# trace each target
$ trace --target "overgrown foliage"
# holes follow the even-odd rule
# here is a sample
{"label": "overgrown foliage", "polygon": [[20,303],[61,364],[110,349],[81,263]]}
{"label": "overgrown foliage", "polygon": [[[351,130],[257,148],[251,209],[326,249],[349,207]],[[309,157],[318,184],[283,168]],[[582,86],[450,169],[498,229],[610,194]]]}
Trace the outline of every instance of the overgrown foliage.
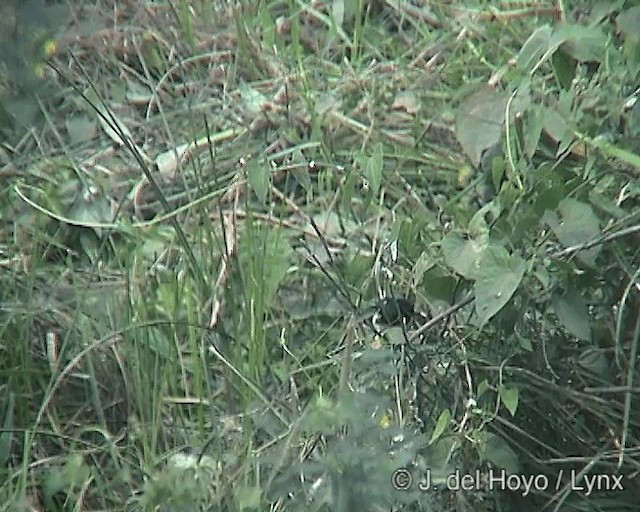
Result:
{"label": "overgrown foliage", "polygon": [[[100,0],[63,5],[69,15],[55,19],[56,2],[12,3],[6,19],[16,38],[3,40],[2,144],[0,319],[0,497],[3,510],[412,510],[584,510],[636,510],[638,497],[637,351],[640,338],[640,111],[638,92],[640,6],[636,1],[594,2],[281,1],[128,3]],[[17,97],[28,97],[29,115],[22,116]]]}

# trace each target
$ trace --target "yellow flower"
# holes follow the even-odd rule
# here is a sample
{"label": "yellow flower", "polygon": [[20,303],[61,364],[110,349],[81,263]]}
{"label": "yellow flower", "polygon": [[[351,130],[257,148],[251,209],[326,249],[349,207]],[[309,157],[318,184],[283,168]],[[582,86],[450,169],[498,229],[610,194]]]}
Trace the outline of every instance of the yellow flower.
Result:
{"label": "yellow flower", "polygon": [[392,425],[392,414],[388,411],[383,414],[383,415],[380,420],[380,424],[381,428],[386,430],[387,429]]}
{"label": "yellow flower", "polygon": [[47,39],[44,43],[43,45],[44,55],[45,58],[48,58],[54,55],[58,50],[58,46],[56,41],[52,39]]}
{"label": "yellow flower", "polygon": [[45,67],[43,63],[38,63],[33,66],[34,74],[38,79],[40,79],[44,78],[45,74]]}

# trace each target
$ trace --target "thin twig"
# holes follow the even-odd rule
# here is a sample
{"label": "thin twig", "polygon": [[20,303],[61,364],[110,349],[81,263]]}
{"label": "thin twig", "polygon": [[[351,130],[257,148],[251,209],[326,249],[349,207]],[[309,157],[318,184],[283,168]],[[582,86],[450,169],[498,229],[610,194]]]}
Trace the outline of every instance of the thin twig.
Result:
{"label": "thin twig", "polygon": [[552,258],[560,258],[580,251],[589,249],[597,245],[619,238],[636,233],[640,233],[640,224],[628,227],[609,234],[600,236],[589,241],[562,249],[551,254]]}
{"label": "thin twig", "polygon": [[466,297],[443,312],[437,315],[423,325],[408,338],[407,342],[410,343],[417,339],[430,328],[471,302],[474,298],[473,293],[469,293]]}

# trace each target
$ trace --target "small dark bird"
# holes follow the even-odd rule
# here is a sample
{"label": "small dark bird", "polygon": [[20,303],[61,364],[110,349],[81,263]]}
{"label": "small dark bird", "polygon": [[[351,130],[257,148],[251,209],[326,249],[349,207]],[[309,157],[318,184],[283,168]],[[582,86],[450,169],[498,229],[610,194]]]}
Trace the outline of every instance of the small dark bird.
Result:
{"label": "small dark bird", "polygon": [[395,298],[391,297],[380,300],[375,307],[376,312],[373,321],[382,326],[400,326],[403,322],[407,322],[414,318],[416,314],[413,301],[406,298]]}

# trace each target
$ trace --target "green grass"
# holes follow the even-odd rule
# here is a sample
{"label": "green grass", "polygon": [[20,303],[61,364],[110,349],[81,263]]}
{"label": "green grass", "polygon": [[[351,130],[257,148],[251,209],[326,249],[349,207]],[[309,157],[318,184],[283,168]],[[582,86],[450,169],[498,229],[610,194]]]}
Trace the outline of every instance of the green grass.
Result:
{"label": "green grass", "polygon": [[[101,1],[92,15],[68,6],[96,36],[72,37],[77,27],[58,26],[58,55],[50,60],[45,86],[28,89],[18,71],[3,82],[0,216],[0,510],[314,510],[476,510],[603,510],[635,510],[639,413],[635,407],[638,341],[638,195],[637,37],[632,29],[637,10],[630,1],[606,8],[590,2],[491,3],[333,1],[171,2],[123,11],[115,24],[101,25],[114,11]],[[424,492],[394,488],[392,475],[397,468],[409,468],[416,479],[428,470],[440,487],[453,471],[487,475],[490,469],[545,477],[553,484],[527,496],[486,490]],[[380,297],[415,297],[416,320],[378,332],[368,322]],[[566,484],[570,473],[622,475],[624,490],[586,496]],[[15,114],[19,97],[41,114],[27,134]]]}

